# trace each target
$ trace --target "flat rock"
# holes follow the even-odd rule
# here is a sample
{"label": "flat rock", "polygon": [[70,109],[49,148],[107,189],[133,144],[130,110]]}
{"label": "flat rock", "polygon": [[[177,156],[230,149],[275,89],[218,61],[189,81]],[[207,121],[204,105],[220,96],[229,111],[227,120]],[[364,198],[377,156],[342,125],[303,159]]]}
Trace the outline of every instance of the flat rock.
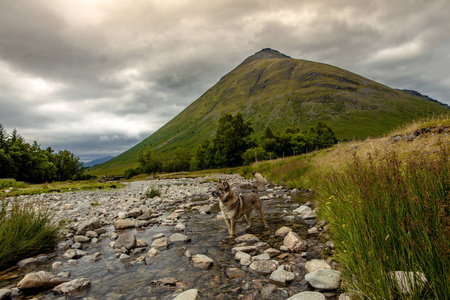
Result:
{"label": "flat rock", "polygon": [[307,220],[313,219],[317,218],[317,213],[315,211],[311,211],[307,213],[302,216],[302,219]]}
{"label": "flat rock", "polygon": [[66,294],[78,292],[87,288],[91,285],[91,282],[86,278],[80,278],[67,282],[63,283],[57,286],[53,289],[56,292],[63,293],[61,294]]}
{"label": "flat rock", "polygon": [[252,261],[264,260],[268,260],[270,259],[270,255],[268,253],[264,253],[256,256],[251,257],[251,261],[254,262]]}
{"label": "flat rock", "polygon": [[20,261],[16,264],[21,268],[25,268],[29,267],[38,263],[38,262],[37,258],[34,258],[30,257],[32,258],[27,258]]}
{"label": "flat rock", "polygon": [[307,273],[310,273],[320,269],[331,269],[331,266],[324,260],[313,259],[313,260],[306,262],[305,267]]}
{"label": "flat rock", "polygon": [[194,264],[194,267],[203,269],[207,269],[211,268],[213,264],[213,260],[205,255],[201,254],[197,254],[192,256],[192,260]]}
{"label": "flat rock", "polygon": [[190,242],[191,240],[191,238],[186,235],[179,233],[175,233],[171,235],[169,239],[171,243],[183,243]]}
{"label": "flat rock", "polygon": [[260,260],[252,262],[249,267],[249,270],[255,273],[262,275],[268,275],[270,274],[278,268],[278,263],[275,261],[266,259],[264,260]]}
{"label": "flat rock", "polygon": [[80,235],[76,235],[75,237],[74,235],[74,242],[77,243],[86,243],[90,241],[89,237],[84,236]]}
{"label": "flat rock", "polygon": [[77,230],[76,235],[85,235],[87,231],[93,231],[96,229],[101,228],[101,223],[99,219],[100,218],[95,217],[91,219],[83,222],[79,225]]}
{"label": "flat rock", "polygon": [[294,210],[293,209],[293,213],[301,215],[303,215],[313,210],[308,206],[304,205],[303,205],[299,207]]}
{"label": "flat rock", "polygon": [[340,279],[340,271],[325,269],[320,269],[313,272],[309,273],[305,275],[305,280],[312,286],[317,289],[322,290],[334,290],[339,287]]}
{"label": "flat rock", "polygon": [[304,291],[306,292],[301,292],[290,297],[286,300],[326,300],[326,297],[322,294],[318,292]]}
{"label": "flat rock", "polygon": [[306,248],[306,243],[302,240],[300,238],[296,232],[290,231],[286,236],[282,244],[288,248],[290,252],[300,253],[306,251],[307,247]]}
{"label": "flat rock", "polygon": [[236,268],[228,268],[226,271],[226,275],[231,279],[244,277],[247,274],[242,269]]}
{"label": "flat rock", "polygon": [[117,240],[114,245],[114,249],[120,249],[123,247],[127,249],[128,250],[130,250],[136,247],[137,245],[137,240],[135,234],[134,234],[130,232],[126,232],[124,233],[119,235],[118,239]]}
{"label": "flat rock", "polygon": [[240,246],[232,248],[232,254],[234,254],[240,251],[242,252],[249,253],[255,252],[259,249],[255,246]]}
{"label": "flat rock", "polygon": [[130,228],[134,228],[136,225],[135,221],[130,219],[119,219],[114,222],[114,226],[115,230],[118,230]]}

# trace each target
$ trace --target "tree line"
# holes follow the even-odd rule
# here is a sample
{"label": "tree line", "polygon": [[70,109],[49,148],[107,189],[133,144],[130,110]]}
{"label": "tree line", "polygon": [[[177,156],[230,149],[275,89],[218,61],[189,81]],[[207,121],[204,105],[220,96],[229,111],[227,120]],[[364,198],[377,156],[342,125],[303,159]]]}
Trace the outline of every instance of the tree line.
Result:
{"label": "tree line", "polygon": [[22,138],[15,128],[9,135],[0,123],[0,178],[13,178],[19,181],[23,181],[31,183],[37,183],[83,179],[83,165],[75,155],[67,150],[63,150],[56,152],[50,147],[42,150],[39,144],[35,141],[31,144],[25,142],[24,138]]}
{"label": "tree line", "polygon": [[149,147],[139,153],[139,167],[125,171],[125,177],[129,178],[140,173],[154,174],[161,172],[167,172],[190,171],[213,168],[234,167],[258,161],[306,153],[331,146],[337,142],[333,128],[322,122],[305,130],[301,130],[297,127],[289,127],[279,132],[273,132],[270,127],[266,127],[261,138],[258,143],[255,139],[251,139],[251,135],[254,131],[249,121],[245,121],[241,113],[235,115],[225,114],[220,117],[214,137],[203,141],[197,148],[193,154],[179,149],[171,159],[165,159],[158,155],[153,149]]}

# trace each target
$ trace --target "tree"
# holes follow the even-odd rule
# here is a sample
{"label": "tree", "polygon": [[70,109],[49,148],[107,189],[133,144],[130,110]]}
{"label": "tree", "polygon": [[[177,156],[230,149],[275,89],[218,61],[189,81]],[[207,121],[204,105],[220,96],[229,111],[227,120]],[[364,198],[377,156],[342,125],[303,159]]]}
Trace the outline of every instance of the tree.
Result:
{"label": "tree", "polygon": [[140,164],[140,168],[141,172],[148,174],[156,174],[156,173],[161,171],[162,169],[162,159],[158,156],[155,153],[151,147],[147,147],[146,149],[140,152],[139,151],[139,156],[138,160]]}

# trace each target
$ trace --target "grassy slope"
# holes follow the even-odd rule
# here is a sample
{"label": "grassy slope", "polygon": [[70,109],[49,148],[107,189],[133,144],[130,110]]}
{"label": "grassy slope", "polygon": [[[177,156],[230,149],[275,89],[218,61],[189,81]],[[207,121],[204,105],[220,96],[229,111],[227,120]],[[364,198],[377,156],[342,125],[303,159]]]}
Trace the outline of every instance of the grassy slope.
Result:
{"label": "grassy slope", "polygon": [[157,131],[137,145],[106,163],[93,168],[90,173],[98,175],[105,174],[121,173],[127,168],[136,166],[137,152],[150,146],[163,155],[170,155],[177,148],[194,149],[203,140],[213,136],[217,120],[221,114],[241,112],[246,120],[250,120],[255,130],[254,137],[258,138],[267,124],[276,130],[295,125],[304,129],[320,121],[326,121],[335,129],[338,139],[364,138],[368,136],[379,136],[402,124],[425,116],[439,114],[448,110],[438,104],[390,88],[345,70],[325,64],[290,58],[266,58],[246,61],[225,76],[215,85],[178,115]]}

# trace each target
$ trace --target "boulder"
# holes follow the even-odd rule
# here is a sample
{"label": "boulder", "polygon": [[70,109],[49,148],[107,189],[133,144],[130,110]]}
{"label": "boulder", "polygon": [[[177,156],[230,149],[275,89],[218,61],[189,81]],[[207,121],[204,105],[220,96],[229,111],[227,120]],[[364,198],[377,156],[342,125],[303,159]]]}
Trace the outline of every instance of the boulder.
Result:
{"label": "boulder", "polygon": [[316,289],[323,290],[334,290],[339,287],[340,279],[340,271],[325,269],[320,269],[313,272],[309,273],[305,275],[305,280],[312,286]]}
{"label": "boulder", "polygon": [[136,237],[133,233],[129,232],[124,232],[126,233],[121,234],[118,238],[114,245],[114,249],[120,249],[123,247],[127,249],[128,250],[130,250],[136,247],[137,243]]}
{"label": "boulder", "polygon": [[290,231],[286,236],[282,244],[288,248],[290,252],[294,252],[298,253],[306,251],[306,243],[302,240],[300,238],[296,232]]}
{"label": "boulder", "polygon": [[194,263],[194,267],[203,269],[207,269],[211,268],[214,262],[213,261],[213,260],[205,255],[201,254],[197,254],[192,256],[192,262]]}
{"label": "boulder", "polygon": [[79,225],[77,230],[76,235],[85,235],[87,231],[93,231],[96,229],[101,228],[101,223],[99,219],[100,218],[95,217],[91,219],[83,222]]}
{"label": "boulder", "polygon": [[9,299],[10,299],[10,297],[12,293],[12,291],[11,290],[6,288],[2,288],[1,290],[0,288],[0,300]]}
{"label": "boulder", "polygon": [[74,293],[78,292],[87,288],[91,285],[91,282],[86,278],[78,278],[80,279],[71,280],[71,281],[60,284],[53,289],[56,292],[64,294]]}

